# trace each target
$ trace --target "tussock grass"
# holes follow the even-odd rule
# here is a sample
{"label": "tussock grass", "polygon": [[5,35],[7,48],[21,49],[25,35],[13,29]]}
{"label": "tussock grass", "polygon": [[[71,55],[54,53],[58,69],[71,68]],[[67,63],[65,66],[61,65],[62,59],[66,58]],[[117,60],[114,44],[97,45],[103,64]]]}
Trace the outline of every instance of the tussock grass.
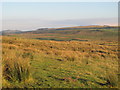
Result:
{"label": "tussock grass", "polygon": [[9,59],[3,62],[4,63],[3,66],[4,67],[3,70],[3,75],[5,79],[11,82],[20,82],[24,81],[29,78],[30,74],[30,69],[29,71],[30,68],[27,60],[22,59],[18,58],[14,58],[14,61],[13,59]]}
{"label": "tussock grass", "polygon": [[10,49],[3,48],[3,56],[2,65],[3,69],[2,67],[3,73],[3,86],[6,87],[11,87],[15,85],[13,84],[16,84],[25,83],[29,81],[31,82],[32,78],[30,70],[31,69],[30,65],[30,61],[29,54],[26,54],[20,51],[20,50],[18,51],[13,48],[13,50],[9,48]]}

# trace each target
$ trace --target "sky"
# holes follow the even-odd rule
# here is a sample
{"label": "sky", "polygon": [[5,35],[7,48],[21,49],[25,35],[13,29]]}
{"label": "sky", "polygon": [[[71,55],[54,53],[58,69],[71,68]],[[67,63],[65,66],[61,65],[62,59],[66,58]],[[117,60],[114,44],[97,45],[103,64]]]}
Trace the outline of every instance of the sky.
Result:
{"label": "sky", "polygon": [[118,3],[116,2],[6,2],[2,3],[2,14],[3,30],[34,30],[40,28],[49,28],[60,27],[73,26],[92,25],[117,25],[118,9]]}

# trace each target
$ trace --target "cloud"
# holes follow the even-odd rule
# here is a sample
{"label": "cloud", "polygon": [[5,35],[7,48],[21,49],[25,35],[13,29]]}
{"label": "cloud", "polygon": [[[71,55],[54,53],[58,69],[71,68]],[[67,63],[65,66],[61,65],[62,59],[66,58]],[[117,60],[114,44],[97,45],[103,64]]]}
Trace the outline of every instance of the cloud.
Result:
{"label": "cloud", "polygon": [[116,18],[98,18],[94,19],[84,19],[72,20],[68,20],[56,21],[52,22],[60,25],[90,25],[95,24],[102,25],[106,24],[111,25],[115,24],[113,25],[117,25],[118,21],[118,19]]}
{"label": "cloud", "polygon": [[100,25],[117,25],[118,23],[118,19],[116,18],[95,18],[93,19],[81,19],[71,20],[73,19],[65,20],[49,20],[33,19],[26,20],[28,19],[24,20],[26,19],[21,20],[23,19],[19,20],[3,20],[3,30],[7,29],[18,30],[34,30],[40,28],[57,27],[71,26],[75,26],[88,25],[95,25],[93,24],[97,25],[95,24]]}

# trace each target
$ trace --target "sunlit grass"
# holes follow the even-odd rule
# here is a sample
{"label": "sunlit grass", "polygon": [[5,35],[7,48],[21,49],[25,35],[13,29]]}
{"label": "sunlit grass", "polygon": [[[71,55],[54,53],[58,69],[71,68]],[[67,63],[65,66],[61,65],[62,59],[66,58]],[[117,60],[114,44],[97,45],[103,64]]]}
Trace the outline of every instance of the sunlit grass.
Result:
{"label": "sunlit grass", "polygon": [[38,40],[21,38],[4,36],[3,39],[3,49],[2,53],[3,57],[3,87],[25,87],[44,88],[48,88],[52,87],[61,88],[76,88],[74,87],[81,88],[116,88],[118,80],[117,81],[118,69],[117,42],[113,41],[114,42],[102,41],[87,41],[83,42],[77,41],[54,41]]}

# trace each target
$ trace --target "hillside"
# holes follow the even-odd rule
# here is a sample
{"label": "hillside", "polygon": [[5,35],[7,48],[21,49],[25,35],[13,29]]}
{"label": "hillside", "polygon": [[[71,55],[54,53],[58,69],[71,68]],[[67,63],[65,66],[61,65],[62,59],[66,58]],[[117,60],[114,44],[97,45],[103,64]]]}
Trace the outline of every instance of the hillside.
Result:
{"label": "hillside", "polygon": [[[2,44],[3,50],[2,52],[3,56],[3,86],[4,88],[9,87],[40,88],[117,88],[118,80],[118,66],[117,45],[118,45],[117,41],[112,40],[106,41],[96,40],[98,41],[74,41],[76,40],[70,41],[62,41],[44,40],[40,40],[28,38],[23,38],[16,34],[16,37],[12,36],[3,36],[3,40]],[[32,37],[33,33],[31,36]]]}
{"label": "hillside", "polygon": [[39,29],[32,31],[27,31],[19,33],[13,33],[5,34],[3,35],[7,35],[15,37],[19,37],[31,39],[47,40],[62,41],[73,41],[71,40],[80,41],[92,41],[96,40],[107,41],[117,41],[118,39],[118,29],[115,25],[114,27],[112,26],[75,26],[77,27],[72,27],[56,28],[47,28]]}
{"label": "hillside", "polygon": [[0,36],[2,34],[3,35],[16,34],[22,33],[22,31],[18,30],[2,30],[4,31],[0,32]]}

